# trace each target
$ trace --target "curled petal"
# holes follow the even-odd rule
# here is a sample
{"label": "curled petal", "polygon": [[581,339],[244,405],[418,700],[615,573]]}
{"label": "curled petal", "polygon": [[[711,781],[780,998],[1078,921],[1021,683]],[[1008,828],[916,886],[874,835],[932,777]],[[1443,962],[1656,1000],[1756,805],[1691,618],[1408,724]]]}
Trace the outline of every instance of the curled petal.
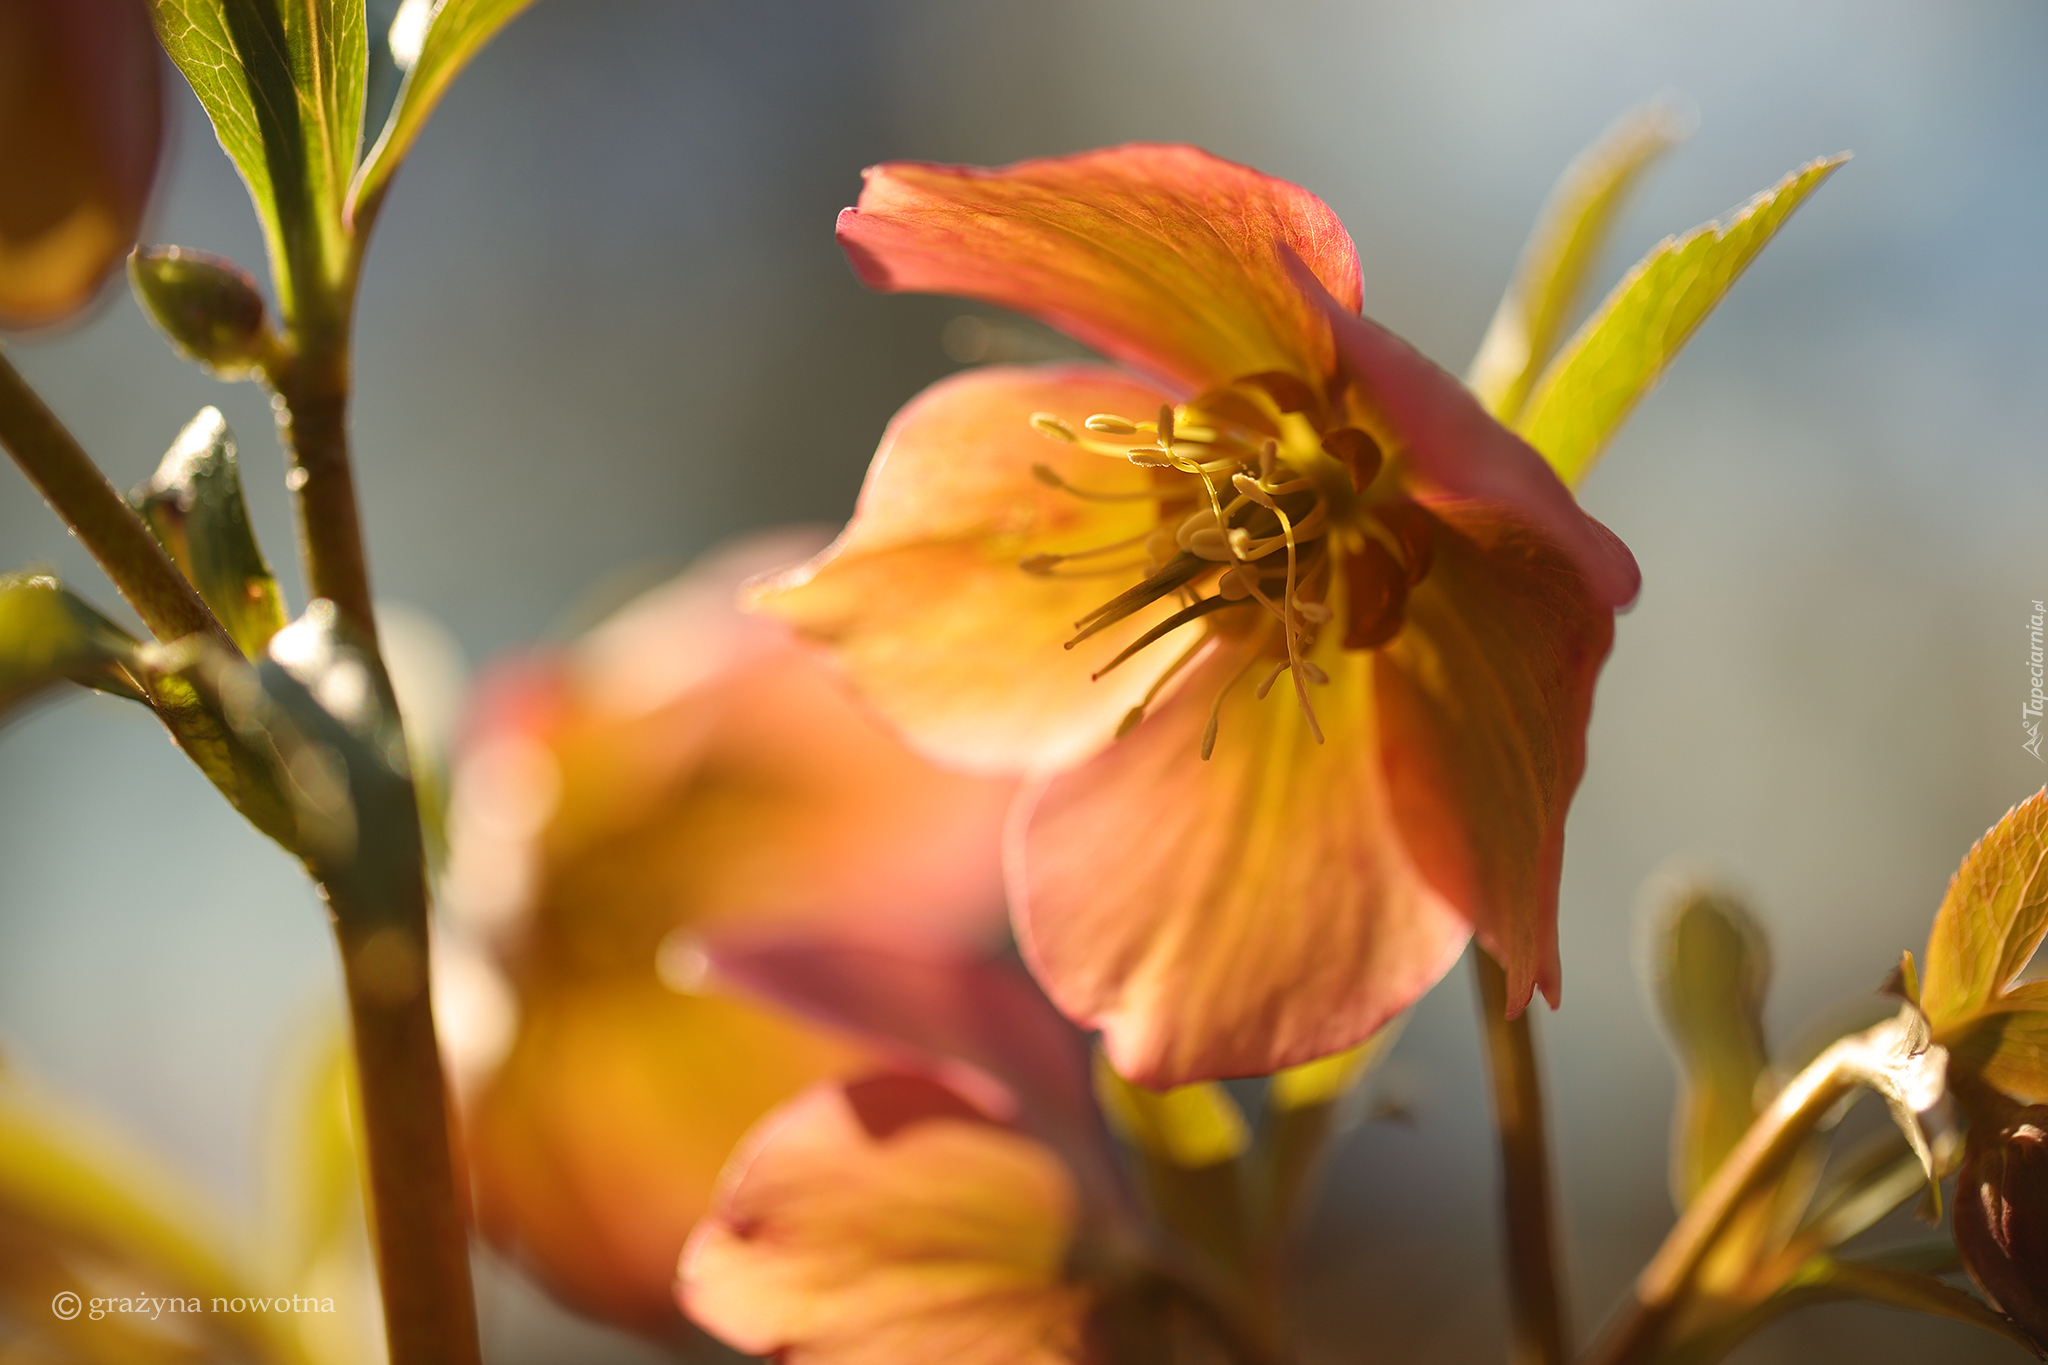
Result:
{"label": "curled petal", "polygon": [[1474,924],[1481,941],[1508,969],[1510,1008],[1519,1012],[1539,986],[1554,1006],[1562,983],[1556,936],[1556,908],[1567,807],[1584,767],[1584,739],[1596,676],[1613,640],[1613,616],[1576,565],[1547,538],[1491,505],[1441,504],[1432,573],[1410,595],[1403,631],[1373,657],[1382,726],[1379,737],[1393,813],[1408,851],[1436,890]]}
{"label": "curled petal", "polygon": [[679,1298],[690,1317],[740,1350],[798,1365],[1053,1365],[1080,1360],[1090,1295],[1062,1277],[1077,1221],[1076,1191],[1050,1150],[988,1121],[955,1093],[921,1076],[886,1075],[814,1090],[764,1122],[730,1168],[715,1213],[691,1238],[680,1268]]}
{"label": "curled petal", "polygon": [[838,237],[861,281],[875,289],[960,295],[1008,307],[1040,319],[1110,356],[1192,393],[1260,370],[1319,376],[1331,371],[1329,342],[1313,310],[1291,283],[1281,257],[1290,251],[1355,312],[1360,295],[1356,250],[1333,212],[1308,191],[1186,145],[1131,145],[992,169],[905,162],[869,168],[859,204],[839,216]]}
{"label": "curled petal", "polygon": [[1052,779],[1013,822],[1008,858],[1014,921],[1027,959],[1055,1002],[1076,1022],[1102,1028],[1109,1058],[1124,1076],[1155,1089],[1208,1078],[1262,1074],[1337,1051],[1363,1039],[1425,992],[1456,961],[1469,928],[1419,875],[1402,848],[1376,759],[1378,730],[1367,655],[1340,650],[1332,630],[1315,657],[1331,684],[1309,688],[1328,742],[1318,745],[1286,686],[1258,701],[1250,675],[1230,687],[1221,709],[1212,760],[1199,757],[1212,702],[1246,663],[1243,654],[1220,646],[1155,716],[1087,765]]}
{"label": "curled petal", "polygon": [[1328,318],[1341,364],[1414,473],[1453,497],[1501,504],[1550,536],[1576,563],[1598,601],[1613,608],[1629,605],[1640,590],[1640,571],[1631,553],[1617,537],[1583,511],[1540,453],[1489,415],[1469,389],[1399,337],[1332,298],[1305,266],[1294,264],[1293,273],[1305,294],[1319,302]]}
{"label": "curled petal", "polygon": [[527,997],[514,1049],[465,1110],[464,1133],[482,1232],[515,1257],[558,1297],[580,1310],[621,1326],[660,1335],[677,1323],[672,1287],[676,1259],[693,1225],[708,1211],[720,1168],[750,1127],[773,1107],[822,1079],[872,1061],[860,1049],[766,1008],[716,997],[679,995],[661,986],[648,980],[586,982]]}
{"label": "curled petal", "polygon": [[[855,687],[922,752],[947,765],[978,771],[1016,770],[1074,762],[1100,746],[1171,658],[1154,650],[1095,683],[1090,677],[1175,604],[1155,605],[1067,650],[1076,622],[1143,575],[1141,540],[1157,523],[1151,500],[1092,501],[1039,481],[1032,467],[1044,464],[1073,487],[1119,496],[1144,494],[1154,485],[1147,470],[1042,436],[1029,424],[1033,412],[1051,412],[1076,426],[1093,412],[1150,414],[1161,402],[1159,393],[1103,366],[1063,366],[971,370],[933,386],[901,410],[885,434],[851,523],[838,541],[814,562],[757,588],[752,604],[831,647]],[[1130,545],[1071,562],[1079,577],[1039,576],[1019,567],[1030,556],[1086,553],[1125,542]],[[1117,576],[1092,571],[1120,564],[1132,566]]]}

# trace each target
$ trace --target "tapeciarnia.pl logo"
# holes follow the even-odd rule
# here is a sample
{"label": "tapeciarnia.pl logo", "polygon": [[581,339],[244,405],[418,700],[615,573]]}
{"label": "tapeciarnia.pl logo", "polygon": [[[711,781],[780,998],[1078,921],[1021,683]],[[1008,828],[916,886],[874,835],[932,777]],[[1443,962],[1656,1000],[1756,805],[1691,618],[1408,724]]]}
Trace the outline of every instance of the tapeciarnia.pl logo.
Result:
{"label": "tapeciarnia.pl logo", "polygon": [[2044,619],[2048,619],[2048,609],[2041,600],[2034,600],[2029,630],[2030,648],[2028,659],[2031,681],[2029,698],[2023,705],[2022,723],[2027,737],[2022,747],[2038,760],[2042,760],[2041,746],[2044,706],[2048,706],[2048,694],[2044,694]]}

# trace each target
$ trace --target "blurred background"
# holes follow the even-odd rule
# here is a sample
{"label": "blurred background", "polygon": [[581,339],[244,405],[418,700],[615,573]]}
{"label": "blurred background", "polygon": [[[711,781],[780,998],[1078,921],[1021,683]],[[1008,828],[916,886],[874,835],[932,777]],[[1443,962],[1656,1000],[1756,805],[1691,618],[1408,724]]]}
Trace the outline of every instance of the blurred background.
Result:
{"label": "blurred background", "polygon": [[[1668,89],[1696,104],[1701,127],[1633,205],[1600,289],[1660,237],[1721,214],[1807,158],[1849,148],[1857,158],[1792,221],[1617,440],[1583,497],[1637,551],[1647,583],[1604,674],[1564,875],[1565,1009],[1543,1019],[1579,1331],[1590,1334],[1670,1223],[1664,1159],[1671,1072],[1642,984],[1644,882],[1677,867],[1721,876],[1750,897],[1774,938],[1773,1042],[1872,992],[1902,948],[1920,949],[1946,880],[1973,839],[2048,774],[2021,746],[2027,616],[2048,590],[2048,332],[2044,332],[2048,12],[2017,0],[1666,3],[1296,0],[540,0],[458,83],[398,181],[371,253],[361,312],[355,432],[378,592],[442,621],[471,662],[575,627],[592,607],[739,532],[784,521],[842,521],[888,414],[922,385],[976,359],[1032,355],[1047,335],[947,300],[873,297],[857,287],[830,234],[866,163],[901,157],[991,163],[1136,139],[1191,141],[1308,186],[1336,207],[1361,248],[1367,309],[1455,370],[1470,357],[1552,178],[1615,114]],[[233,1207],[254,1199],[263,1103],[284,1043],[332,1009],[338,990],[321,911],[291,863],[233,816],[138,708],[90,697],[47,708],[0,735],[0,1048],[141,1134]],[[1493,1168],[1468,975],[1461,969],[1420,1007],[1387,1082],[1410,1119],[1366,1124],[1344,1147],[1316,1221],[1305,1287],[1326,1358],[1498,1359],[1503,1321],[1492,1217]],[[259,532],[294,585],[282,468],[263,395],[181,364],[119,290],[85,323],[14,346],[17,361],[123,488],[143,478],[194,410],[218,403],[239,435]],[[1868,1308],[1808,1310],[1744,1348],[1740,1361],[2023,1359],[1971,1330]],[[247,199],[182,83],[151,239],[261,260]],[[485,1284],[489,1349],[502,1362],[652,1360],[646,1347],[560,1316],[506,1272]],[[109,609],[115,594],[11,466],[0,472],[0,563],[46,561]]]}

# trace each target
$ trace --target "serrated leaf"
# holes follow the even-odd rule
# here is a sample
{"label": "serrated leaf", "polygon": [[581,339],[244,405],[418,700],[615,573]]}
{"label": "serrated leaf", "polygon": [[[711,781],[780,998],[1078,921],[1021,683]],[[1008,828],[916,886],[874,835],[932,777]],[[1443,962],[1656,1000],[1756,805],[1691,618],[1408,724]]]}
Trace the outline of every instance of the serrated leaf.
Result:
{"label": "serrated leaf", "polygon": [[1626,113],[1572,161],[1551,193],[1525,245],[1514,276],[1472,363],[1468,384],[1496,417],[1510,424],[1521,411],[1534,381],[1560,340],[1567,319],[1631,189],[1651,164],[1690,133],[1689,119],[1669,100],[1655,100]]}
{"label": "serrated leaf", "polygon": [[394,55],[400,55],[401,36],[407,29],[422,36],[387,124],[364,163],[349,197],[349,221],[359,226],[374,217],[391,178],[411,148],[448,86],[483,46],[533,0],[406,0],[393,26]]}
{"label": "serrated leaf", "polygon": [[151,0],[158,36],[206,109],[221,144],[242,174],[263,225],[285,314],[293,316],[302,289],[340,281],[350,264],[342,210],[360,146],[367,53],[362,0]]}
{"label": "serrated leaf", "polygon": [[1952,1045],[1953,1064],[1973,1072],[1996,1089],[2023,1105],[2048,1104],[2048,981],[2025,984],[1997,999],[1963,1031]]}
{"label": "serrated leaf", "polygon": [[128,670],[139,647],[138,641],[47,574],[0,574],[0,720],[44,691],[66,681],[141,702],[146,697]]}
{"label": "serrated leaf", "polygon": [[218,409],[207,406],[187,425],[167,452],[153,478],[130,495],[160,541],[247,658],[257,658],[287,619],[279,586],[255,538],[240,483],[234,438]]}
{"label": "serrated leaf", "polygon": [[1156,1092],[1123,1079],[1098,1053],[1095,1075],[1097,1097],[1112,1128],[1140,1151],[1186,1170],[1217,1166],[1240,1155],[1249,1144],[1249,1130],[1242,1113],[1227,1091],[1213,1082],[1201,1082]]}
{"label": "serrated leaf", "polygon": [[1762,1027],[1762,1009],[1771,971],[1767,939],[1760,925],[1742,904],[1725,893],[1699,887],[1683,893],[1671,908],[1657,948],[1657,995],[1681,1068],[1681,1093],[1673,1131],[1671,1176],[1675,1201],[1682,1207],[1690,1203],[1751,1125],[1757,1113],[1756,1086],[1768,1063]]}
{"label": "serrated leaf", "polygon": [[2048,931],[2048,788],[2012,809],[1971,849],[1954,876],[1937,913],[1928,946],[1920,1001],[1937,1033],[1945,1035],[1983,1011],[2022,971]]}
{"label": "serrated leaf", "polygon": [[1620,424],[1710,312],[1798,206],[1847,159],[1846,155],[1812,161],[1719,221],[1659,244],[1627,275],[1545,370],[1514,427],[1544,455],[1564,482],[1574,485],[1589,469]]}

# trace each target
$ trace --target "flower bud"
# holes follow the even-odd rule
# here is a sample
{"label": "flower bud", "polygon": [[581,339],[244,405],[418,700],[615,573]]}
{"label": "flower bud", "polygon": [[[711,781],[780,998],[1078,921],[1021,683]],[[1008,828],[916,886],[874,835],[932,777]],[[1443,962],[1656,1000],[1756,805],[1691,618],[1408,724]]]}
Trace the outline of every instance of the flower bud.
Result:
{"label": "flower bud", "polygon": [[165,333],[176,349],[224,380],[247,378],[260,369],[273,343],[265,314],[265,303],[252,278],[231,260],[205,252],[175,246],[139,248],[128,258],[132,289],[154,323]]}
{"label": "flower bud", "polygon": [[6,54],[5,100],[0,100],[0,326],[29,327],[54,323],[84,306],[134,241],[157,166],[162,139],[162,64],[146,5],[139,0],[0,0],[0,54]]}
{"label": "flower bud", "polygon": [[2048,1350],[2048,1105],[2013,1111],[2001,1125],[1972,1128],[1957,1185],[1953,1232],[1964,1264],[1982,1291],[2040,1347]]}

